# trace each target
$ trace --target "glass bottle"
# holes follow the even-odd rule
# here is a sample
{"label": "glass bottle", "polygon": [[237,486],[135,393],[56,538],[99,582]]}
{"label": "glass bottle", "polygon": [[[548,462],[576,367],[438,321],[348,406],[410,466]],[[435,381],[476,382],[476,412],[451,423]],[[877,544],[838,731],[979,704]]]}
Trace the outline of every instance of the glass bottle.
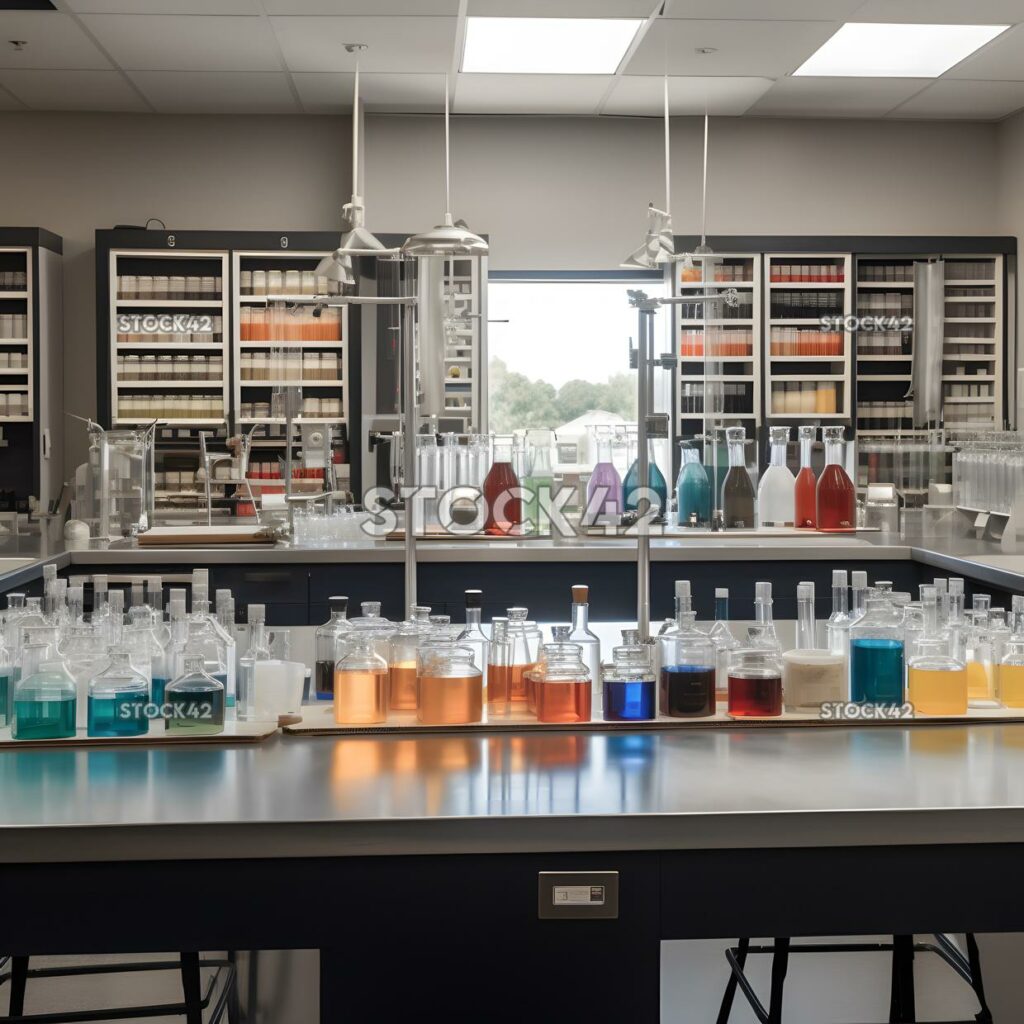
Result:
{"label": "glass bottle", "polygon": [[417,659],[420,646],[430,635],[430,606],[412,606],[409,618],[400,625],[390,638],[388,659],[389,673],[389,686],[388,707],[392,710],[411,711],[417,708]]}
{"label": "glass bottle", "polygon": [[521,499],[511,493],[519,488],[519,482],[512,465],[512,444],[495,442],[493,462],[484,480],[483,493],[486,508],[485,533],[496,535],[504,535],[521,526],[523,520]]}
{"label": "glass bottle", "polygon": [[237,682],[239,659],[238,633],[235,620],[235,602],[229,589],[221,589],[216,592],[216,615],[211,617],[215,630],[220,636],[225,648],[224,659],[227,670],[226,687],[226,705],[229,709],[235,705],[237,697]]}
{"label": "glass bottle", "polygon": [[508,624],[509,660],[509,699],[514,708],[525,709],[527,698],[525,675],[537,661],[540,645],[540,634],[536,627],[527,621],[528,609],[521,607],[507,609]]}
{"label": "glass bottle", "polygon": [[539,723],[572,723],[587,722],[591,720],[592,698],[592,681],[583,660],[579,644],[561,642],[545,644],[539,662],[531,671],[536,699],[536,716]]}
{"label": "glass bottle", "polygon": [[817,481],[812,466],[812,453],[817,427],[804,425],[797,428],[800,450],[801,467],[794,484],[795,523],[796,527],[814,529],[817,523],[816,502],[816,491]]}
{"label": "glass bottle", "polygon": [[4,631],[0,629],[0,727],[6,727],[9,723],[10,714],[9,707],[12,697],[12,690],[13,664],[10,650],[5,641]]}
{"label": "glass bottle", "polygon": [[972,600],[972,626],[967,632],[965,657],[970,707],[991,708],[996,704],[993,641],[990,631],[989,612],[992,597],[986,594],[974,594]]}
{"label": "glass bottle", "polygon": [[785,710],[802,713],[819,713],[823,704],[845,702],[847,691],[845,655],[818,646],[815,613],[815,594],[813,582],[800,582],[797,587],[797,621],[796,648],[783,654],[783,689]]}
{"label": "glass bottle", "polygon": [[921,586],[923,632],[910,649],[911,654],[908,660],[908,700],[913,705],[915,715],[966,715],[968,704],[968,683],[965,662],[951,655],[949,637],[941,635],[938,622],[938,604],[936,588],[932,586]]}
{"label": "glass bottle", "polygon": [[965,619],[964,588],[964,579],[955,577],[948,580],[948,610],[947,627],[950,633],[951,645],[950,652],[953,656],[966,661],[966,653],[967,631]]}
{"label": "glass bottle", "polygon": [[344,640],[345,654],[336,660],[334,692],[334,716],[336,724],[381,724],[387,719],[388,664],[377,652],[373,634],[368,631],[359,631]]}
{"label": "glass bottle", "polygon": [[511,712],[510,687],[510,646],[508,640],[508,619],[504,617],[494,617],[491,626],[491,635],[488,645],[488,661],[486,673],[486,695],[488,716],[494,718],[507,717]]}
{"label": "glass bottle", "polygon": [[904,699],[904,645],[902,616],[889,600],[881,596],[867,598],[864,615],[853,623],[850,630],[850,676],[851,700],[855,702],[888,705],[901,705]]}
{"label": "glass bottle", "polygon": [[487,676],[488,654],[488,639],[482,628],[482,591],[478,589],[469,589],[464,592],[465,606],[465,627],[455,635],[457,643],[471,649],[474,655],[474,663],[482,670],[485,693],[488,683]]}
{"label": "glass bottle", "polygon": [[650,666],[648,646],[640,643],[638,630],[622,630],[622,646],[614,647],[612,664],[603,667],[603,720],[608,721],[645,721],[654,719],[657,713],[656,678]]}
{"label": "glass bottle", "polygon": [[530,532],[536,535],[546,535],[550,533],[550,517],[547,510],[551,505],[551,497],[554,487],[554,480],[550,460],[550,434],[544,431],[545,439],[533,447],[529,473],[522,481],[522,485],[527,494],[525,498],[524,522]]}
{"label": "glass bottle", "polygon": [[715,588],[715,621],[708,635],[715,647],[716,653],[716,700],[722,702],[727,700],[728,665],[732,652],[741,646],[729,627],[729,588]]}
{"label": "glass bottle", "polygon": [[700,453],[692,442],[682,440],[680,470],[676,482],[677,516],[678,525],[705,528],[709,525],[711,516],[711,486],[706,470],[700,460]]}
{"label": "glass bottle", "polygon": [[826,465],[816,485],[816,509],[817,529],[824,531],[842,531],[856,529],[856,493],[853,485],[843,466],[844,442],[842,426],[831,426],[822,428],[826,457]]}
{"label": "glass bottle", "polygon": [[596,634],[589,629],[589,588],[585,585],[572,585],[571,630],[568,637],[569,642],[577,644],[581,647],[582,657],[594,686],[593,703],[598,704],[601,698],[601,658],[600,641]]}
{"label": "glass bottle", "polygon": [[755,625],[748,627],[748,636],[749,646],[762,646],[771,647],[779,650],[780,646],[773,619],[773,612],[772,583],[765,581],[757,581],[755,585]]}
{"label": "glass bottle", "polygon": [[989,611],[989,636],[991,641],[993,664],[997,666],[1005,652],[1005,645],[1013,631],[1007,623],[1006,608],[991,607]]}
{"label": "glass bottle", "polygon": [[214,677],[206,669],[207,661],[202,653],[189,652],[184,657],[184,670],[182,674],[168,683],[165,692],[167,732],[188,735],[214,735],[224,731],[226,696],[223,679]]}
{"label": "glass bottle", "polygon": [[1006,643],[1004,654],[998,669],[998,697],[1007,708],[1024,708],[1024,628],[1024,624],[1018,620],[1015,631]]}
{"label": "glass bottle", "polygon": [[612,461],[612,444],[610,439],[597,439],[597,460],[588,483],[586,517],[588,522],[595,522],[602,518],[609,519],[617,519],[621,514],[622,480]]}
{"label": "glass bottle", "polygon": [[352,628],[347,619],[348,596],[333,596],[329,598],[330,619],[318,627],[315,636],[315,688],[317,700],[326,701],[333,699],[333,693],[335,662],[339,638],[343,635],[350,633]]}
{"label": "glass bottle", "polygon": [[667,507],[667,484],[664,476],[657,465],[652,443],[648,439],[648,490],[652,492],[651,496],[641,493],[639,456],[634,460],[628,470],[623,483],[623,510],[628,511],[639,511],[639,500],[643,499],[644,510],[646,513],[649,496],[653,513],[663,515]]}
{"label": "glass bottle", "polygon": [[864,615],[866,608],[866,602],[868,590],[867,575],[866,571],[851,571],[850,578],[851,595],[849,616],[851,626]]}
{"label": "glass bottle", "polygon": [[132,622],[123,632],[123,643],[128,649],[131,662],[147,681],[152,702],[158,705],[163,703],[163,694],[168,678],[166,662],[166,652],[159,642],[150,611],[137,606],[130,613]]}
{"label": "glass bottle", "polygon": [[421,646],[419,658],[417,717],[419,722],[432,725],[469,724],[482,721],[484,696],[482,671],[474,662],[474,651],[469,647],[456,644]]}
{"label": "glass bottle", "polygon": [[754,507],[755,493],[745,462],[745,444],[746,432],[744,427],[730,427],[725,429],[728,446],[729,467],[723,482],[721,498],[725,529],[736,529],[753,528],[755,524]]}
{"label": "glass bottle", "polygon": [[832,570],[832,612],[826,626],[827,647],[834,654],[842,656],[848,674],[850,630],[852,619],[847,610],[847,572],[843,570]]}
{"label": "glass bottle", "polygon": [[118,737],[146,735],[149,730],[148,706],[150,702],[149,682],[144,675],[131,665],[128,647],[120,646],[112,648],[107,666],[90,680],[88,690],[87,735],[101,737]]}
{"label": "glass bottle", "polygon": [[261,705],[265,706],[265,702],[259,699],[256,692],[258,668],[256,663],[271,660],[265,625],[265,606],[261,604],[249,604],[247,611],[250,638],[247,652],[240,658],[237,685],[237,715],[240,720],[252,721],[256,719]]}
{"label": "glass bottle", "polygon": [[728,714],[734,717],[780,717],[783,709],[782,664],[778,650],[771,647],[741,648],[735,651],[730,662],[728,681]]}
{"label": "glass bottle", "polygon": [[792,527],[794,523],[795,479],[787,464],[787,448],[790,436],[790,427],[779,426],[769,428],[770,448],[769,465],[760,479],[757,495],[757,522],[759,527]]}
{"label": "glass bottle", "polygon": [[698,629],[695,624],[696,612],[680,608],[676,628],[659,637],[659,706],[662,714],[675,718],[706,717],[715,714],[716,649],[708,635]]}
{"label": "glass bottle", "polygon": [[58,645],[59,653],[69,674],[76,684],[76,728],[86,728],[88,723],[88,704],[89,682],[109,661],[107,643],[102,631],[97,627],[85,625],[66,628],[62,641]]}
{"label": "glass bottle", "polygon": [[11,739],[30,740],[56,739],[74,737],[76,733],[76,685],[53,643],[26,643],[22,650],[22,674],[14,689]]}
{"label": "glass bottle", "polygon": [[353,617],[348,620],[353,629],[369,635],[374,639],[376,651],[380,657],[386,661],[389,655],[390,639],[397,627],[388,619],[380,614],[382,604],[378,601],[365,601],[360,604],[361,615]]}

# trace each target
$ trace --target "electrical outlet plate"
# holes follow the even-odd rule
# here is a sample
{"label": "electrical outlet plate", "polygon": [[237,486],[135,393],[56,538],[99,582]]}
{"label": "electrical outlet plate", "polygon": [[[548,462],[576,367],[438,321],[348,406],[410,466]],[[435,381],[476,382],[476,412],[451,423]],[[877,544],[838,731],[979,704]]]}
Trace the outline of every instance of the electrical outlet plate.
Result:
{"label": "electrical outlet plate", "polygon": [[559,920],[574,919],[618,919],[618,891],[619,873],[614,871],[552,872],[543,871],[538,873],[538,918],[543,919]]}

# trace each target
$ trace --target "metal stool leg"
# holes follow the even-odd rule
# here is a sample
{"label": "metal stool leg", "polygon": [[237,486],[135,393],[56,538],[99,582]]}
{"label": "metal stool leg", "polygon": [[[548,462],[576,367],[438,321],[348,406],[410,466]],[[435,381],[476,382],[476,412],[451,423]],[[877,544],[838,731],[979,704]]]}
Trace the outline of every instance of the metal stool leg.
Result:
{"label": "metal stool leg", "polygon": [[24,1015],[24,1005],[29,965],[29,956],[11,956],[11,986],[8,1016],[15,1017]]}
{"label": "metal stool leg", "polygon": [[199,961],[198,953],[183,951],[180,955],[182,984],[185,1008],[186,1024],[202,1024],[202,1003]]}
{"label": "metal stool leg", "polygon": [[914,951],[914,937],[910,935],[894,935],[893,940],[890,1015],[891,1024],[914,1024],[916,1016],[913,965]]}
{"label": "metal stool leg", "polygon": [[[227,1009],[228,1024],[241,1024],[240,1008],[237,981],[236,979],[228,996]],[[236,972],[235,978],[237,979],[237,951],[227,951],[227,958],[234,968]]]}
{"label": "metal stool leg", "polygon": [[[730,969],[730,972],[717,1019],[716,1024],[728,1024],[731,1015],[731,1011],[738,982],[736,973]],[[737,962],[742,969],[745,965],[750,938],[739,938],[736,955]]]}
{"label": "metal stool leg", "polygon": [[790,939],[776,937],[774,941],[775,952],[773,958],[771,980],[771,991],[768,1020],[769,1024],[782,1024],[783,988],[788,966]]}
{"label": "metal stool leg", "polygon": [[991,1024],[993,1018],[986,1000],[981,968],[980,953],[975,936],[971,933],[966,933],[965,938],[971,975],[971,985],[979,1001],[980,1010],[975,1019],[984,1024]]}

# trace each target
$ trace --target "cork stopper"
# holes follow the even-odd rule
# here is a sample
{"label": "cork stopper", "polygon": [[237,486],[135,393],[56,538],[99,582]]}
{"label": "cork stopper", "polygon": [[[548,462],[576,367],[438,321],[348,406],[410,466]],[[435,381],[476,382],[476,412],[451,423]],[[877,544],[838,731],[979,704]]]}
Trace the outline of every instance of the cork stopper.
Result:
{"label": "cork stopper", "polygon": [[584,604],[588,603],[588,598],[589,588],[585,585],[572,585],[572,600],[574,604]]}

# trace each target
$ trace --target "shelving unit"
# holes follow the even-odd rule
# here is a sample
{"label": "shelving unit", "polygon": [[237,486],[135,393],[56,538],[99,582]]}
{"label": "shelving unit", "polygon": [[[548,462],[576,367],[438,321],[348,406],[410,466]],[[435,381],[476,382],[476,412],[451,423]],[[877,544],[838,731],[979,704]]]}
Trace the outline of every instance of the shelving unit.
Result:
{"label": "shelving unit", "polygon": [[32,272],[32,249],[28,246],[0,246],[0,424],[32,422],[34,415],[34,339],[35,327],[30,297],[34,282]]}
{"label": "shelving unit", "polygon": [[462,421],[461,433],[480,432],[484,400],[482,392],[481,336],[482,326],[481,297],[482,289],[478,271],[479,261],[467,260],[449,260],[447,268],[446,318],[451,324],[446,329],[446,345],[444,363],[444,408],[446,416]]}
{"label": "shelving unit", "polygon": [[764,378],[766,421],[779,423],[846,422],[852,420],[852,342],[843,329],[825,328],[822,324],[823,317],[845,317],[852,312],[851,254],[850,253],[769,253],[764,256],[765,307]]}
{"label": "shelving unit", "polygon": [[679,358],[677,379],[675,383],[677,436],[684,439],[704,434],[705,421],[720,405],[721,415],[715,417],[718,425],[744,425],[752,439],[761,415],[761,256],[756,254],[717,253],[707,257],[694,257],[691,262],[671,263],[672,296],[683,298],[706,291],[736,289],[741,304],[734,309],[715,299],[714,308],[706,309],[704,299],[675,305],[675,351]]}

